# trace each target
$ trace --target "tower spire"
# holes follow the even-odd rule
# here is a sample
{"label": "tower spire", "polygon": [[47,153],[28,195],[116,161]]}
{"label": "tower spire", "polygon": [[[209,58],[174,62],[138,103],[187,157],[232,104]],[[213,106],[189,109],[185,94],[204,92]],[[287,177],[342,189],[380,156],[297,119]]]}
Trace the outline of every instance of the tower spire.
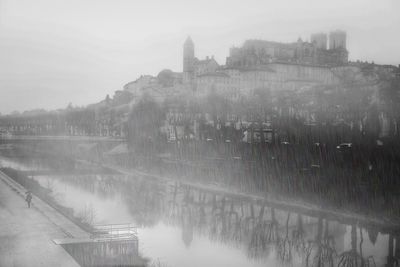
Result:
{"label": "tower spire", "polygon": [[183,78],[185,82],[189,82],[191,79],[193,75],[195,60],[194,44],[190,36],[188,36],[184,43],[183,48],[183,74],[184,78]]}
{"label": "tower spire", "polygon": [[194,45],[193,41],[190,35],[188,35],[184,43],[184,45],[190,44]]}

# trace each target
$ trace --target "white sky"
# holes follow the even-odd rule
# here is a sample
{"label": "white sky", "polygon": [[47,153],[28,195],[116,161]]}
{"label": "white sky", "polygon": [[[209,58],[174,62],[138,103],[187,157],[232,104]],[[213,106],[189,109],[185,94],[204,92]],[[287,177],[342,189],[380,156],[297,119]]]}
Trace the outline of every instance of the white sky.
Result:
{"label": "white sky", "polygon": [[254,38],[287,42],[296,41],[299,36],[307,40],[311,33],[339,29],[347,30],[350,59],[373,60],[377,63],[398,65],[400,61],[400,0],[245,0],[148,0],[144,1],[130,0],[0,0],[0,112],[4,114],[16,110],[20,111],[37,108],[53,109],[66,107],[70,101],[75,105],[85,105],[99,101],[142,74],[156,74],[165,67],[179,72],[182,67],[182,44],[189,33],[195,42],[196,56],[202,58],[208,55],[214,55],[220,64],[224,64],[230,47],[234,45],[241,45],[245,39]]}

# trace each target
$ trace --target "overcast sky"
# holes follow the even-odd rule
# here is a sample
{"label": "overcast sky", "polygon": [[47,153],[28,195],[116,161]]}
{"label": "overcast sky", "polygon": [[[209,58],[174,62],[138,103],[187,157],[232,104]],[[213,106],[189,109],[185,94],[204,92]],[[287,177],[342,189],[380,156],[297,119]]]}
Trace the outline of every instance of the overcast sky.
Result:
{"label": "overcast sky", "polygon": [[64,0],[0,0],[0,112],[4,114],[16,110],[20,111],[38,108],[52,109],[65,108],[70,101],[74,105],[85,105],[100,101],[108,94],[112,96],[114,91],[143,74],[155,75],[164,68],[181,71],[182,65],[182,45],[188,34],[195,42],[196,56],[201,58],[213,54],[220,64],[224,64],[230,47],[234,45],[241,45],[245,39],[253,38],[287,42],[296,41],[298,37],[308,40],[311,33],[339,29],[347,30],[349,55],[351,60],[358,59],[398,65],[400,61],[400,0],[394,0],[249,0],[148,0],[144,1],[128,0]]}

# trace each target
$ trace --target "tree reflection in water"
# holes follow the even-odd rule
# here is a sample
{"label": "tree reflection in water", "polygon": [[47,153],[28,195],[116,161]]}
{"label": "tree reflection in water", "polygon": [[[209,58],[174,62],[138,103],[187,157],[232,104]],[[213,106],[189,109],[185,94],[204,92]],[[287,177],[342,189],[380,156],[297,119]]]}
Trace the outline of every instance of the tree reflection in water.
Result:
{"label": "tree reflection in water", "polygon": [[360,228],[360,253],[357,252],[357,235],[356,226],[352,224],[351,229],[351,246],[352,246],[351,250],[343,252],[341,255],[340,253],[338,267],[348,267],[352,266],[361,267],[365,267],[376,266],[374,258],[371,256],[364,258],[362,254],[362,246],[363,240],[362,231]]}
{"label": "tree reflection in water", "polygon": [[[95,176],[85,176],[92,178],[84,179],[77,179],[77,177],[62,177],[63,181],[75,184],[84,189],[104,197],[119,195],[126,203],[133,218],[138,226],[152,227],[161,221],[167,224],[180,227],[185,246],[190,247],[193,239],[196,234],[204,235],[217,242],[227,243],[246,250],[249,258],[256,260],[265,258],[276,257],[285,267],[300,262],[302,266],[312,267],[355,266],[360,267],[375,266],[375,260],[371,255],[363,256],[362,245],[364,241],[362,228],[353,224],[351,228],[351,249],[347,251],[340,249],[338,254],[335,240],[338,234],[344,235],[345,231],[338,233],[331,233],[332,226],[346,228],[341,224],[328,220],[317,213],[313,216],[268,206],[266,202],[212,192],[177,183],[162,183],[150,180],[145,177],[125,177],[108,175],[100,178]],[[357,249],[357,228],[360,229],[360,238],[359,249]]]}
{"label": "tree reflection in water", "polygon": [[297,221],[295,229],[293,229],[292,234],[292,243],[295,250],[298,254],[304,254],[305,250],[306,250],[305,233],[303,222],[303,219],[301,214],[297,214]]}
{"label": "tree reflection in water", "polygon": [[285,238],[279,238],[277,244],[277,249],[278,255],[282,262],[286,262],[290,263],[292,259],[292,241],[293,240],[289,239],[289,227],[290,213],[287,214],[287,215],[285,231],[286,233],[284,237]]}
{"label": "tree reflection in water", "polygon": [[315,254],[313,259],[312,266],[319,266],[324,267],[322,266],[333,267],[334,265],[335,259],[337,256],[335,245],[333,237],[329,233],[329,222],[325,220],[325,231],[322,236],[323,220],[320,216],[318,219],[318,228],[317,235],[316,239],[309,244],[312,244],[314,248]]}

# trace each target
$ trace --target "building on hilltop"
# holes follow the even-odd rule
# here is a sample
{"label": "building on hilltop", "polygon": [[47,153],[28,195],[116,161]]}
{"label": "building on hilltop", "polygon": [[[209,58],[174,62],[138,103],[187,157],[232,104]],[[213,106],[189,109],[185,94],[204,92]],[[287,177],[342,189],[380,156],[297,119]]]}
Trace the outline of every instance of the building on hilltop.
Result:
{"label": "building on hilltop", "polygon": [[261,40],[246,40],[241,47],[231,47],[225,65],[220,65],[213,56],[199,59],[195,56],[195,44],[189,36],[183,44],[183,72],[174,72],[170,70],[162,70],[156,77],[147,75],[125,85],[124,89],[129,91],[134,97],[135,101],[146,94],[152,96],[156,101],[161,102],[167,98],[191,94],[197,98],[215,92],[223,95],[233,100],[253,94],[255,90],[264,89],[272,91],[279,90],[292,90],[308,88],[318,85],[331,85],[337,83],[340,78],[337,74],[338,70],[344,66],[348,65],[348,53],[346,47],[346,33],[342,31],[334,31],[329,34],[329,44],[327,34],[319,33],[311,35],[311,42],[306,42],[299,38],[296,42],[284,43]]}
{"label": "building on hilltop", "polygon": [[213,56],[211,58],[207,56],[205,60],[200,60],[195,57],[194,43],[190,37],[188,37],[185,42],[183,48],[183,83],[191,83],[196,76],[201,75],[205,73],[211,72],[215,72],[219,67],[218,63],[216,61]]}
{"label": "building on hilltop", "polygon": [[184,43],[183,50],[183,81],[186,83],[190,82],[193,78],[194,73],[194,63],[195,59],[194,44],[191,38],[189,36]]}
{"label": "building on hilltop", "polygon": [[335,66],[347,64],[348,59],[348,53],[346,49],[346,33],[342,31],[330,32],[329,39],[329,49],[327,49],[327,35],[323,33],[319,33],[311,35],[311,42],[304,42],[300,37],[297,42],[289,43],[283,43],[260,40],[248,40],[239,48],[235,47],[230,49],[230,54],[227,59],[226,64],[232,67],[243,67],[266,64],[274,62],[279,62],[326,66]]}
{"label": "building on hilltop", "polygon": [[312,34],[310,39],[311,43],[315,43],[315,44],[318,50],[319,49],[326,50],[327,48],[327,40],[328,42],[327,34],[323,33],[315,33],[317,34]]}
{"label": "building on hilltop", "polygon": [[124,89],[133,95],[133,104],[137,103],[140,99],[146,95],[150,97],[158,103],[162,103],[165,99],[177,96],[185,92],[182,83],[182,73],[176,72],[167,69],[163,69],[156,77],[149,75],[144,75],[140,76],[137,80],[128,83],[124,85]]}
{"label": "building on hilltop", "polygon": [[328,39],[326,34],[320,33],[311,35],[311,42],[306,42],[299,38],[295,43],[283,43],[261,40],[248,40],[240,47],[232,47],[224,65],[219,65],[213,57],[200,60],[195,57],[195,45],[189,36],[184,44],[183,55],[183,83],[190,88],[195,96],[203,96],[213,92],[222,94],[232,99],[238,99],[242,96],[252,94],[256,89],[283,90],[291,90],[325,84],[335,84],[338,80],[331,68],[343,66],[348,63],[348,53],[346,49],[346,36],[344,32],[337,31],[330,33],[330,48],[328,49]]}
{"label": "building on hilltop", "polygon": [[334,31],[330,32],[329,37],[329,48],[330,50],[335,49],[346,49],[346,32],[339,30]]}

